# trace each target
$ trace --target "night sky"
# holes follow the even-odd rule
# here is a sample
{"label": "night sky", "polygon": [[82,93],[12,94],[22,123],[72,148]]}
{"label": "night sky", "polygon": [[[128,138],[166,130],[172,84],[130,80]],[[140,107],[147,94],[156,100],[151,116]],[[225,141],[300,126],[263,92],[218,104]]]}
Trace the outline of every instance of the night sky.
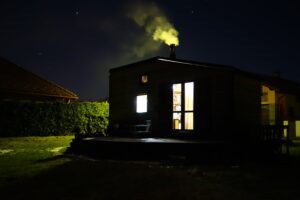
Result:
{"label": "night sky", "polygon": [[280,71],[283,77],[300,82],[300,38],[300,7],[294,1],[284,0],[278,1],[270,0],[266,1],[262,0],[214,0],[176,1],[172,0],[160,1],[126,1],[114,0],[106,1],[74,0],[70,1],[56,0],[25,0],[9,0],[0,2],[0,56],[5,58],[47,79],[57,83],[73,91],[79,95],[81,100],[97,100],[106,98],[108,94],[108,69],[156,56],[169,56],[169,50],[167,45],[153,40],[151,35],[136,23],[130,16],[132,11],[141,9],[143,11],[155,7],[166,17],[179,33],[179,45],[176,50],[177,58],[195,61],[231,65],[240,69],[259,73],[270,74],[276,71]]}

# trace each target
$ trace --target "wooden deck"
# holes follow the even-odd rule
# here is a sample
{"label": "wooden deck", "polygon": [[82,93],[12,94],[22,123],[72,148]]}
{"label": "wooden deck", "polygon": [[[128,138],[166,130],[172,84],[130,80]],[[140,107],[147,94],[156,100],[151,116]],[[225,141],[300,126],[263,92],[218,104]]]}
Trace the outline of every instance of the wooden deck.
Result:
{"label": "wooden deck", "polygon": [[235,143],[220,141],[212,141],[190,140],[163,138],[135,138],[113,137],[91,137],[87,138],[77,138],[73,140],[69,149],[68,150],[69,153],[84,155],[101,159],[120,160],[131,160],[154,161],[168,161],[201,162],[207,163],[210,162],[231,162],[253,160],[260,160],[264,162],[275,158],[279,155],[273,152],[272,145],[266,143],[262,143],[253,145],[246,142]]}
{"label": "wooden deck", "polygon": [[[186,160],[209,161],[228,160],[243,159],[241,160],[254,159],[260,159],[265,160],[281,154],[282,154],[283,134],[283,130],[286,129],[289,134],[288,127],[284,126],[264,126],[260,128],[260,134],[257,140],[250,140],[246,138],[233,141],[228,140],[226,141],[215,140],[191,139],[154,138],[148,137],[96,137],[80,138],[78,137],[73,140],[68,151],[72,153],[107,159],[156,160],[168,160],[171,158],[178,158]],[[289,145],[285,145],[287,146],[286,152],[289,152]]]}
{"label": "wooden deck", "polygon": [[188,140],[177,139],[165,138],[133,138],[115,137],[91,137],[89,138],[84,138],[81,140],[94,140],[104,142],[110,142],[129,143],[164,143],[168,144],[177,143],[198,143],[196,144],[203,143],[212,143],[207,141],[206,142],[202,141]]}
{"label": "wooden deck", "polygon": [[88,138],[78,138],[74,139],[69,150],[70,153],[81,154],[99,158],[109,159],[134,160],[168,160],[173,159],[188,160],[192,159],[195,160],[216,160],[217,157],[221,158],[232,152],[227,152],[229,144],[219,141],[210,141],[188,140],[161,138],[133,138],[111,137],[90,137]]}

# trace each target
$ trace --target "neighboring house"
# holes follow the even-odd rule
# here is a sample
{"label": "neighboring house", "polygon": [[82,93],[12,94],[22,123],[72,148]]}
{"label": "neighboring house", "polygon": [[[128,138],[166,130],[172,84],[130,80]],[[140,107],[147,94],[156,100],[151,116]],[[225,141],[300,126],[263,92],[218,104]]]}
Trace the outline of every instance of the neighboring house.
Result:
{"label": "neighboring house", "polygon": [[77,100],[78,96],[74,93],[54,83],[42,78],[37,75],[30,72],[18,66],[13,63],[2,58],[0,58],[0,100],[20,100],[43,101],[63,101],[67,102]]}
{"label": "neighboring house", "polygon": [[[261,76],[262,82],[262,125],[288,125],[290,132],[290,137],[300,137],[300,84],[293,81],[283,79],[277,75],[275,76]],[[286,136],[286,130],[285,133]]]}
{"label": "neighboring house", "polygon": [[215,140],[222,139],[249,139],[263,124],[274,125],[281,125],[289,123],[296,128],[292,136],[299,136],[300,108],[299,99],[300,89],[299,84],[276,77],[260,75],[239,70],[234,67],[159,57],[149,59],[110,70],[109,87],[110,108],[109,112],[110,134],[124,136],[137,134],[154,137],[174,137],[203,138]]}

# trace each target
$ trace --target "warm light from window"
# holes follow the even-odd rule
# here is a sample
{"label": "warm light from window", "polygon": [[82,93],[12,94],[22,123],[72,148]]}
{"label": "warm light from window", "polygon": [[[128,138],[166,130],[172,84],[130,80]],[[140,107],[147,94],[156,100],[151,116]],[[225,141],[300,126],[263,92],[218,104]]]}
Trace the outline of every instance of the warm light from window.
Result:
{"label": "warm light from window", "polygon": [[180,83],[174,84],[172,85],[173,93],[173,129],[176,130],[194,130],[194,82],[186,82],[184,83]]}
{"label": "warm light from window", "polygon": [[[284,126],[288,126],[289,124],[287,120],[284,120],[283,123]],[[287,137],[287,129],[284,129],[284,137]]]}
{"label": "warm light from window", "polygon": [[146,113],[147,111],[147,95],[138,95],[136,99],[136,112],[139,113]]}
{"label": "warm light from window", "polygon": [[182,88],[181,84],[173,84],[173,111],[181,111],[181,100],[182,90],[181,86]]}
{"label": "warm light from window", "polygon": [[262,102],[267,102],[268,100],[268,88],[266,86],[262,86],[262,98],[261,96]]}
{"label": "warm light from window", "polygon": [[173,129],[177,130],[181,130],[181,113],[173,113]]}
{"label": "warm light from window", "polygon": [[186,112],[185,115],[185,122],[184,126],[185,130],[193,130],[194,128],[194,119],[193,112]]}
{"label": "warm light from window", "polygon": [[193,111],[194,109],[194,82],[189,82],[184,84],[185,88],[185,111]]}
{"label": "warm light from window", "polygon": [[142,75],[140,79],[141,83],[145,84],[148,83],[149,79],[148,81],[148,75]]}
{"label": "warm light from window", "polygon": [[296,120],[296,136],[297,138],[300,137],[300,121],[298,120]]}

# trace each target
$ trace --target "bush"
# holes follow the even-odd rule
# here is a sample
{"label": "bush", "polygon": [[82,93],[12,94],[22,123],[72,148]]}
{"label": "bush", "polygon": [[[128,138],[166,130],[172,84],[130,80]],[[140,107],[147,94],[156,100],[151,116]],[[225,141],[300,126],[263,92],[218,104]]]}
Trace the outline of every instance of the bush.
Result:
{"label": "bush", "polygon": [[108,124],[108,102],[74,102],[70,103],[56,102],[24,102],[0,102],[0,136],[26,136],[33,135],[38,136],[61,135],[76,134],[84,136],[96,136],[105,135]]}

